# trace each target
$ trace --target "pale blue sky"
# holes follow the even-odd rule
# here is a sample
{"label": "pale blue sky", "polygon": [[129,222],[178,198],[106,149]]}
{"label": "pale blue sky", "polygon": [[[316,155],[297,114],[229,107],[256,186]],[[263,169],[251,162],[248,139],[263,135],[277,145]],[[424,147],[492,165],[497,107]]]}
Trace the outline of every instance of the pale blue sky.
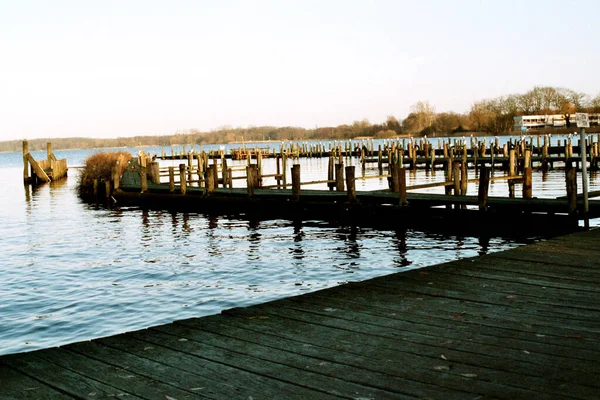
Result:
{"label": "pale blue sky", "polygon": [[237,126],[262,125],[316,127],[338,125],[364,119],[382,123],[389,114],[402,120],[416,101],[428,101],[439,111],[466,112],[474,101],[527,91],[536,85],[565,87],[596,96],[600,90],[600,1],[511,1],[424,0],[414,1],[311,1],[250,1],[48,0],[0,0],[0,140],[47,137],[108,137],[169,134],[194,128],[206,131],[225,125]]}

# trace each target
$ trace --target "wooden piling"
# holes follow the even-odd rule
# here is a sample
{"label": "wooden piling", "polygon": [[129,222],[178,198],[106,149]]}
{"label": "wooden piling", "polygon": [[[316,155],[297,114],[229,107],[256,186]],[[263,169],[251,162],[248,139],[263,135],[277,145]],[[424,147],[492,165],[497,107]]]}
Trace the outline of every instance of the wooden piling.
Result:
{"label": "wooden piling", "polygon": [[23,148],[23,161],[24,165],[23,174],[24,183],[29,183],[31,179],[29,171],[29,163],[27,157],[29,153],[28,140],[23,140],[22,146]]}
{"label": "wooden piling", "polygon": [[[458,196],[461,194],[460,173],[461,167],[460,162],[454,160],[453,165],[453,174],[452,172],[454,186],[453,187],[454,192],[454,196]],[[455,204],[455,208],[459,208],[459,204]]]}
{"label": "wooden piling", "polygon": [[113,166],[111,173],[112,171],[113,190],[118,190],[120,185],[120,162],[118,159]]}
{"label": "wooden piling", "polygon": [[522,187],[523,194],[523,198],[527,199],[531,199],[533,197],[532,194],[532,168],[530,167],[526,167],[523,171],[523,189]]}
{"label": "wooden piling", "polygon": [[216,185],[215,182],[214,176],[216,173],[216,167],[213,163],[213,165],[209,165],[207,171],[207,176],[205,188],[206,188],[205,194],[207,195],[211,195],[215,190]]}
{"label": "wooden piling", "polygon": [[347,194],[347,201],[350,203],[354,203],[357,201],[356,197],[355,174],[355,166],[347,166],[345,167]]}
{"label": "wooden piling", "polygon": [[258,172],[257,165],[255,164],[251,164],[246,167],[247,177],[247,188],[248,196],[252,197],[254,193],[254,189],[257,187],[258,181],[257,183],[258,177]]}
{"label": "wooden piling", "polygon": [[479,173],[479,181],[478,194],[479,210],[484,211],[487,209],[487,204],[489,188],[490,172],[489,168],[482,166]]}
{"label": "wooden piling", "polygon": [[397,178],[398,184],[399,202],[400,206],[403,206],[407,204],[406,197],[407,199],[407,192],[406,187],[407,189],[406,180],[406,169],[404,168],[398,168]]}
{"label": "wooden piling", "polygon": [[335,166],[335,170],[336,190],[339,191],[344,191],[344,164],[342,163],[337,163]]}
{"label": "wooden piling", "polygon": [[330,155],[328,162],[328,174],[327,181],[328,179],[328,184],[327,184],[330,191],[333,191],[336,186],[336,183],[334,182],[335,172],[335,159],[333,155]]}
{"label": "wooden piling", "polygon": [[468,181],[468,174],[466,162],[461,164],[460,172],[461,176],[460,177],[460,194],[464,196],[467,195]]}
{"label": "wooden piling", "polygon": [[390,191],[394,193],[398,193],[399,191],[399,184],[400,167],[397,163],[393,163],[390,167],[391,182],[390,183]]}
{"label": "wooden piling", "polygon": [[577,182],[576,175],[577,177],[576,168],[571,164],[573,163],[568,162],[565,167],[566,186],[567,198],[567,209],[570,214],[574,214],[577,209]]}
{"label": "wooden piling", "polygon": [[301,188],[301,176],[300,165],[298,164],[294,164],[291,169],[292,181],[292,199],[296,201],[299,200],[300,196]]}
{"label": "wooden piling", "polygon": [[187,191],[186,169],[186,165],[185,164],[181,164],[179,165],[180,179],[180,194],[185,195]]}
{"label": "wooden piling", "polygon": [[168,166],[169,174],[169,191],[170,193],[174,193],[175,191],[175,167],[171,166],[169,168]]}
{"label": "wooden piling", "polygon": [[141,188],[141,192],[143,193],[147,191],[148,182],[147,175],[147,168],[144,162],[140,168],[140,174]]}

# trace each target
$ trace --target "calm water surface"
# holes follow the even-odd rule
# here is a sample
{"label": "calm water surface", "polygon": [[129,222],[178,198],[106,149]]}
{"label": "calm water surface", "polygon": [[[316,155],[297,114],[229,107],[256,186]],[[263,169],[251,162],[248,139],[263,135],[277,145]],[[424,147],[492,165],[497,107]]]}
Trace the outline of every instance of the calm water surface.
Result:
{"label": "calm water surface", "polygon": [[[81,202],[75,192],[77,169],[71,169],[69,179],[33,188],[22,185],[22,162],[20,153],[0,153],[0,219],[2,226],[0,277],[0,354],[32,350],[110,335],[185,318],[214,314],[228,308],[253,304],[354,281],[510,248],[520,244],[511,239],[444,236],[409,230],[388,231],[332,226],[316,220],[299,223],[283,220],[255,221],[227,218],[210,218],[201,214],[146,211],[135,208],[103,208]],[[535,178],[548,196],[564,184],[560,175]],[[83,164],[83,159],[95,151],[54,151],[58,158],[67,158],[70,166]],[[302,160],[303,173],[323,178],[320,162]],[[409,182],[441,179],[423,172],[409,177]],[[386,184],[375,179],[359,184],[368,189]],[[500,195],[506,195],[506,186],[497,185]],[[46,154],[36,153],[34,157],[41,159]]]}

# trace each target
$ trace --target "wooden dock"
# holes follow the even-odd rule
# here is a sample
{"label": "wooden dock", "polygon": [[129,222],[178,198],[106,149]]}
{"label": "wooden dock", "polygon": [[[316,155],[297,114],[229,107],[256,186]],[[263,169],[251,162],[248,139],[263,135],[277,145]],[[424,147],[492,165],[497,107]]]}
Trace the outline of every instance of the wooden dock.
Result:
{"label": "wooden dock", "polygon": [[0,357],[0,399],[110,398],[178,400],[202,398],[287,399],[401,399],[405,398],[464,399],[496,398],[511,399],[591,399],[600,397],[600,284],[600,230],[589,230],[506,251],[345,285],[251,307],[228,310],[219,315],[186,320],[116,336],[49,349]]}
{"label": "wooden dock", "polygon": [[29,151],[28,140],[23,140],[23,154],[24,170],[23,175],[25,184],[34,184],[46,183],[66,178],[68,169],[66,159],[57,159],[52,150],[52,145],[49,141],[47,144],[47,159],[45,160],[36,161]]}

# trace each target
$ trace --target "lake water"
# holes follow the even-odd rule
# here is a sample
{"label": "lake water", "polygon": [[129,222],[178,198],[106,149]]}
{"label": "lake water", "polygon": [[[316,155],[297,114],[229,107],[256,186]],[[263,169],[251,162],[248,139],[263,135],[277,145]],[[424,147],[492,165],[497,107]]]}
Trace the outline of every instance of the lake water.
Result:
{"label": "lake water", "polygon": [[[22,157],[20,153],[2,153],[0,158],[0,219],[2,226],[0,277],[0,354],[27,351],[110,335],[185,318],[214,314],[231,307],[244,306],[354,281],[510,248],[523,243],[510,238],[487,238],[447,236],[411,230],[386,231],[334,226],[318,221],[293,222],[284,220],[255,221],[227,218],[210,218],[198,213],[175,213],[119,207],[108,209],[80,201],[76,194],[77,169],[70,169],[68,179],[33,188],[22,184]],[[557,171],[544,175],[534,173],[534,196],[556,197],[564,191],[564,172]],[[303,176],[325,179],[327,160],[300,160]],[[97,150],[54,151],[58,158],[67,158],[70,166],[82,165],[86,157]],[[409,184],[444,179],[441,171],[434,175],[420,171],[408,176]],[[387,184],[384,180],[372,179],[357,182],[357,189],[384,188]],[[507,189],[505,184],[492,184],[491,195],[506,195]],[[591,184],[591,190],[599,190],[597,179]],[[32,153],[36,159],[45,158],[45,153]],[[366,174],[377,174],[376,170],[368,169]],[[161,149],[144,149],[159,154]],[[272,161],[265,160],[267,170]]]}

